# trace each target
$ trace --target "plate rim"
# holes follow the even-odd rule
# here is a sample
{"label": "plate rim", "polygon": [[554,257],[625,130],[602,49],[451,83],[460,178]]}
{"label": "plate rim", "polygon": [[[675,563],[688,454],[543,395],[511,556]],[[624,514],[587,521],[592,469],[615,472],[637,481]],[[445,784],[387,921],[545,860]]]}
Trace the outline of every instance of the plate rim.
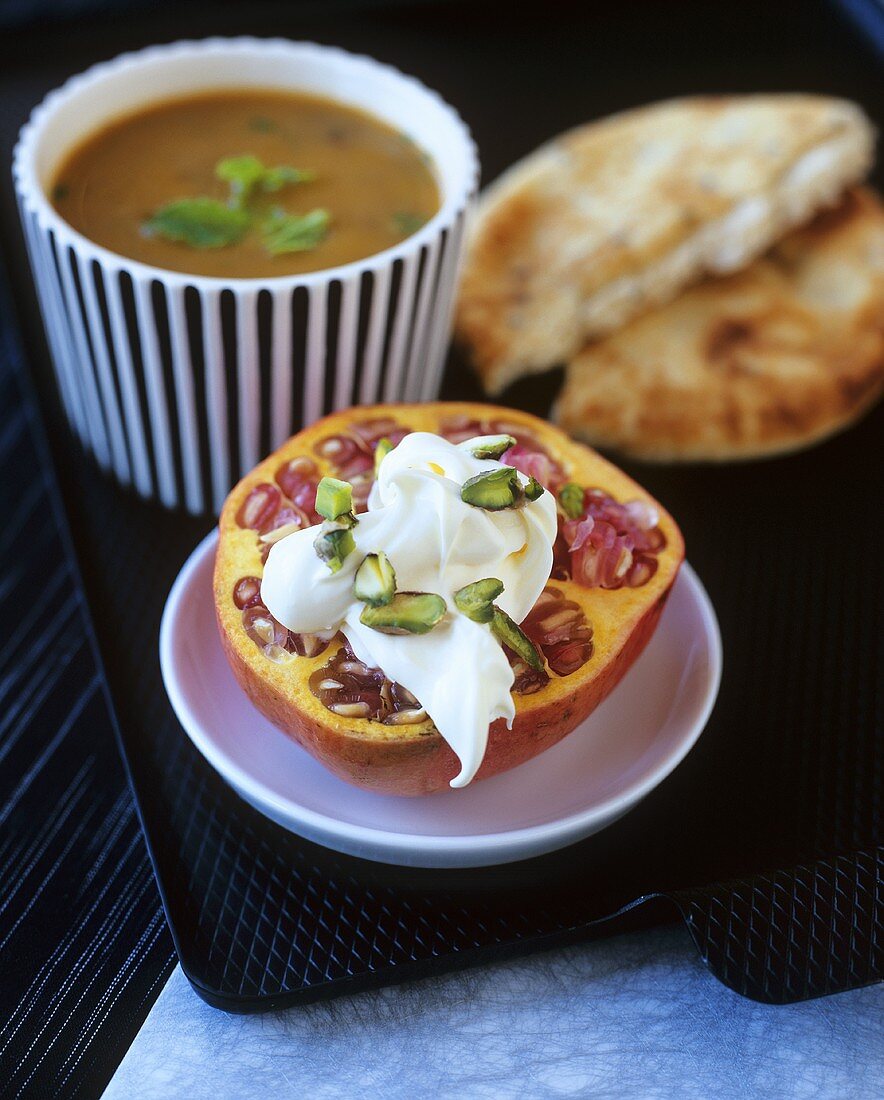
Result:
{"label": "plate rim", "polygon": [[[648,775],[600,803],[553,821],[500,832],[481,834],[415,834],[347,822],[280,797],[244,770],[218,747],[202,722],[196,717],[181,686],[173,656],[174,628],[192,579],[217,544],[218,531],[214,529],[199,542],[183,564],[169,592],[162,615],[159,639],[159,658],[164,687],[177,720],[193,744],[212,767],[245,801],[288,831],[333,850],[383,863],[422,867],[478,867],[511,862],[554,851],[606,827],[635,806],[674,771],[692,749],[705,728],[719,693],[723,664],[721,631],[710,597],[692,566],[683,560],[678,577],[686,579],[699,610],[704,629],[709,666],[705,697],[694,719],[675,747]],[[281,821],[269,809],[305,827],[305,832]]]}

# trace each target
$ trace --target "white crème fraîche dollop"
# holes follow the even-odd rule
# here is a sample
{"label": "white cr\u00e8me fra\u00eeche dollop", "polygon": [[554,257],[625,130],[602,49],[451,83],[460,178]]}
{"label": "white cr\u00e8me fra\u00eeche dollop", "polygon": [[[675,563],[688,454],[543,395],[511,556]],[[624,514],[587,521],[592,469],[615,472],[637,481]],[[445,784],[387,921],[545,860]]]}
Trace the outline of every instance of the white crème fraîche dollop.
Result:
{"label": "white cr\u00e8me fra\u00eeche dollop", "polygon": [[[503,717],[510,727],[516,714],[511,691],[515,676],[502,648],[488,625],[474,622],[456,609],[452,595],[465,585],[492,576],[503,582],[504,590],[496,603],[519,623],[532,608],[550,576],[557,525],[555,498],[547,491],[522,507],[488,511],[461,501],[461,487],[469,478],[502,467],[499,461],[476,459],[470,451],[476,440],[455,445],[429,432],[410,433],[382,460],[367,506],[353,530],[356,547],[335,574],[319,559],[313,546],[319,527],[297,530],[273,545],[266,562],[261,589],[263,603],[280,623],[298,633],[344,632],[357,658],[403,686],[417,698],[461,762],[461,771],[450,785],[461,788],[471,781],[484,758],[490,722]],[[365,626],[359,620],[365,605],[354,596],[354,575],[367,553],[385,552],[396,573],[397,591],[436,592],[449,606],[443,621],[425,635],[390,635]]]}

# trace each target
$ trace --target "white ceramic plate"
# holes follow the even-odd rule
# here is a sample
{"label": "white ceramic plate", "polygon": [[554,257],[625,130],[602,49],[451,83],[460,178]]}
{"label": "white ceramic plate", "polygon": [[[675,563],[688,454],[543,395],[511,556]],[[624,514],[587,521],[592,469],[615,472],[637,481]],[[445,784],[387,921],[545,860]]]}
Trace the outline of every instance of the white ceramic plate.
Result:
{"label": "white ceramic plate", "polygon": [[423,867],[466,867],[503,863],[550,852],[601,830],[632,808],[679,764],[702,732],[717,694],[721,671],[721,639],[712,605],[691,567],[684,565],[650,644],[616,690],[581,726],[553,748],[514,770],[464,788],[418,798],[376,795],[341,782],[255,710],[234,679],[221,648],[214,616],[211,583],[216,534],[201,542],[182,569],[169,595],[161,626],[160,655],[165,686],[178,719],[200,752],[246,801],[285,828],[329,848],[377,861]]}

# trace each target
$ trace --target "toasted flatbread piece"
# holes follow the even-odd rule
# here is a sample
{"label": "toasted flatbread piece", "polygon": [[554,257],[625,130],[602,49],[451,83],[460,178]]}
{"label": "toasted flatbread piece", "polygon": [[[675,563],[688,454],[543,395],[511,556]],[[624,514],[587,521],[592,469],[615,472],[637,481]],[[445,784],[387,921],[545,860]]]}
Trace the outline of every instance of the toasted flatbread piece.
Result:
{"label": "toasted flatbread piece", "polygon": [[520,161],[485,192],[473,224],[458,307],[457,328],[488,393],[497,393],[512,380],[567,360],[590,338],[608,333],[651,306],[665,302],[706,273],[726,273],[740,269],[866,174],[873,156],[874,132],[863,112],[851,102],[810,95],[761,95],[757,96],[688,98],[644,107],[572,130]]}
{"label": "toasted flatbread piece", "polygon": [[884,205],[872,191],[855,188],[833,209],[792,233],[742,273],[710,279],[684,292],[677,300],[637,319],[618,332],[586,347],[569,365],[554,417],[568,432],[591,443],[649,460],[734,460],[795,450],[840,430],[868,409],[884,389]]}

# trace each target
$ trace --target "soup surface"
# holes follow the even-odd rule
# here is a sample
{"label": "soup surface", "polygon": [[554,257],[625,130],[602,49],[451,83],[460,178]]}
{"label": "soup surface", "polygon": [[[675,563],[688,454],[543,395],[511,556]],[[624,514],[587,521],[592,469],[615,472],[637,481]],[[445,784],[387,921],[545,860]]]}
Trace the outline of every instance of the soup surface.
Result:
{"label": "soup surface", "polygon": [[233,90],[168,101],[112,123],[77,146],[61,166],[50,189],[57,213],[87,238],[119,254],[157,267],[194,274],[232,278],[269,277],[314,271],[361,259],[390,247],[416,231],[440,206],[439,192],[429,159],[408,137],[370,115],[331,100],[299,94]]}

